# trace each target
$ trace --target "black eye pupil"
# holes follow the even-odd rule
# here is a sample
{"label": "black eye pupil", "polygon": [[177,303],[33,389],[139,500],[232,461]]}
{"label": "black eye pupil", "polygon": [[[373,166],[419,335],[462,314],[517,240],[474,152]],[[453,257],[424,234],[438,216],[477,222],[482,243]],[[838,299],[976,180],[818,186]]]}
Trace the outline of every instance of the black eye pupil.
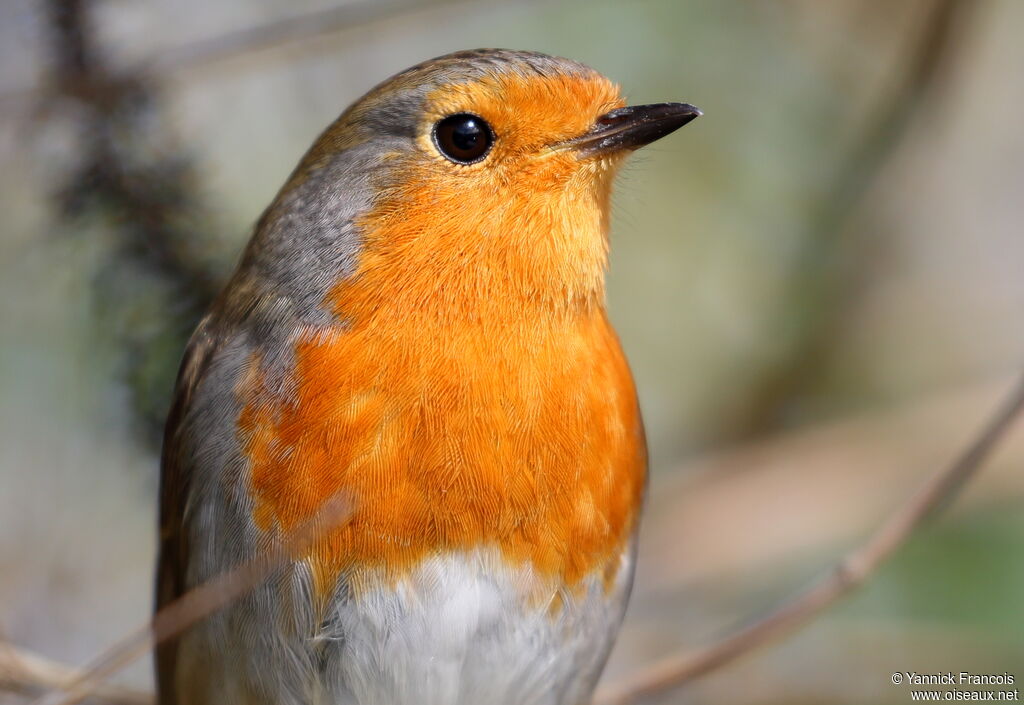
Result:
{"label": "black eye pupil", "polygon": [[434,129],[434,141],[440,152],[451,161],[462,164],[469,164],[482,160],[488,152],[494,141],[493,133],[487,123],[478,116],[466,113],[459,113],[445,118],[438,122]]}
{"label": "black eye pupil", "polygon": [[484,139],[483,132],[477,124],[475,120],[470,119],[455,126],[452,133],[452,142],[458,150],[471,151],[476,147],[478,143]]}

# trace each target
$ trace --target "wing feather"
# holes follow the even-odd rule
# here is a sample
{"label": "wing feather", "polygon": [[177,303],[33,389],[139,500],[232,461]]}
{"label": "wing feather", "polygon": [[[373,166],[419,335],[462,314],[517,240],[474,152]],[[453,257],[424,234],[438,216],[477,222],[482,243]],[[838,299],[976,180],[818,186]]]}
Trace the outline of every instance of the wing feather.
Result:
{"label": "wing feather", "polygon": [[[186,575],[189,548],[183,522],[191,475],[182,445],[181,428],[191,406],[196,389],[203,378],[219,345],[217,336],[213,335],[211,317],[207,316],[200,324],[188,344],[179,371],[171,407],[165,428],[161,460],[159,499],[159,537],[156,582],[156,610],[161,609],[181,596],[186,590]],[[159,705],[178,705],[174,679],[177,657],[177,639],[170,639],[155,648],[155,665],[158,700]]]}

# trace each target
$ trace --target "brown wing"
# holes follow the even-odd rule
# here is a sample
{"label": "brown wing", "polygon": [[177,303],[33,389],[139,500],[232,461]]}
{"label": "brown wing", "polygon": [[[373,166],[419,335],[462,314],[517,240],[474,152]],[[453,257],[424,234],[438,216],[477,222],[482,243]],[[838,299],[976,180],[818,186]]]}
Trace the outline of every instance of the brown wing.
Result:
{"label": "brown wing", "polygon": [[[216,339],[211,333],[211,321],[209,315],[200,324],[189,342],[179,371],[172,404],[165,428],[161,460],[158,551],[156,585],[156,611],[181,596],[185,591],[186,570],[188,555],[187,538],[181,525],[190,479],[190,471],[183,456],[179,431],[191,404],[195,390],[206,371],[217,347]],[[158,700],[159,705],[179,705],[175,691],[174,674],[177,655],[177,639],[171,639],[158,645],[155,651],[155,664]]]}

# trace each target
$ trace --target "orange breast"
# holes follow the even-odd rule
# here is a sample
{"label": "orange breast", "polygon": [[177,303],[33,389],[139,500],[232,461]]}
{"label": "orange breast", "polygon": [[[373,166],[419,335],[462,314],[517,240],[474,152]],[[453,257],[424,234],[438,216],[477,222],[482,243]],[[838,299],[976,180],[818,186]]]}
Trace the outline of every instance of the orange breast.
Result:
{"label": "orange breast", "polygon": [[395,578],[431,552],[496,544],[508,561],[529,561],[537,571],[570,584],[617,558],[634,525],[642,491],[646,455],[632,381],[617,342],[601,312],[557,330],[511,330],[500,340],[483,341],[484,330],[436,331],[423,335],[449,335],[418,351],[398,341],[381,341],[381,331],[368,325],[327,340],[307,340],[297,348],[294,399],[276,402],[254,387],[240,419],[258,525],[265,529],[275,523],[286,529],[312,516],[323,503],[341,490],[350,494],[357,507],[352,521],[329,538],[313,558],[324,587],[354,567],[379,567]]}

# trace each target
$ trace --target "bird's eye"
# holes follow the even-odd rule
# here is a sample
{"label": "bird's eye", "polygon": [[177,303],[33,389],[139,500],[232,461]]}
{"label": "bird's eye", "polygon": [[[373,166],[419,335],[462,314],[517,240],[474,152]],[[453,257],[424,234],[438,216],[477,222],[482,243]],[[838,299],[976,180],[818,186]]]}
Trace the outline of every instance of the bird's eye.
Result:
{"label": "bird's eye", "polygon": [[439,151],[449,160],[461,164],[470,164],[481,161],[488,153],[494,142],[494,134],[487,122],[480,117],[469,113],[458,113],[447,117],[436,123],[433,132],[433,139]]}

